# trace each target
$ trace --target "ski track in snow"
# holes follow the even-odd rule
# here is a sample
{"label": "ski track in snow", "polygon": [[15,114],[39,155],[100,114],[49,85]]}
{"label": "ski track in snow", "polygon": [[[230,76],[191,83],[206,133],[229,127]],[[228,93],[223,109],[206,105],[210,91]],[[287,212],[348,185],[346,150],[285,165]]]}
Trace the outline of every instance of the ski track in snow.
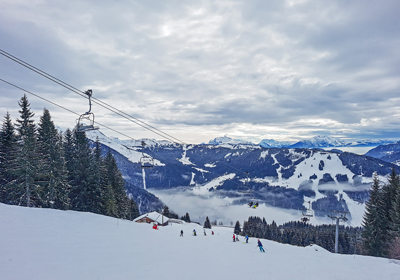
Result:
{"label": "ski track in snow", "polygon": [[[400,273],[400,265],[387,259],[355,255],[343,255],[331,253],[316,245],[303,248],[261,239],[266,252],[261,254],[256,246],[257,239],[250,238],[249,244],[243,244],[243,236],[239,242],[232,242],[233,228],[221,227],[212,227],[215,235],[211,235],[211,230],[206,230],[207,236],[203,236],[203,228],[196,224],[175,224],[153,230],[151,224],[141,224],[88,213],[23,207],[0,204],[0,249],[0,278],[8,280],[28,279],[33,280],[72,280],[79,279],[92,280],[126,279],[167,280],[196,279],[219,280],[223,279],[240,280],[249,278],[291,280],[296,279],[319,280],[373,280],[377,279],[398,280]],[[196,229],[198,236],[192,236],[192,229]],[[184,237],[179,237],[180,230],[184,230]]]}

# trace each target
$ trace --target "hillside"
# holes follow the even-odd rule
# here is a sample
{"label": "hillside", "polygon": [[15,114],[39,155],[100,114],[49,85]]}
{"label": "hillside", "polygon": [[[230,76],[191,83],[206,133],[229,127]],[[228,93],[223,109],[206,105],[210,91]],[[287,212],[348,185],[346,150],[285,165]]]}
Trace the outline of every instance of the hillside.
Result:
{"label": "hillside", "polygon": [[383,145],[379,145],[379,146],[367,152],[366,155],[369,156],[380,159],[384,161],[392,163],[398,165],[400,165],[400,141],[395,143]]}
{"label": "hillside", "polygon": [[[224,143],[217,145],[189,145],[181,146],[170,143],[145,140],[148,144],[144,149],[139,145],[140,141],[130,143],[108,138],[97,131],[88,133],[88,137],[93,140],[98,137],[104,147],[111,147],[126,181],[130,184],[129,193],[135,192],[135,197],[142,198],[136,191],[143,188],[143,174],[139,164],[142,153],[154,159],[154,168],[145,170],[147,190],[159,197],[167,204],[174,196],[181,196],[169,207],[180,215],[189,212],[194,220],[203,222],[206,214],[201,212],[197,205],[203,205],[202,197],[213,197],[214,201],[218,199],[227,206],[245,205],[251,199],[256,200],[267,207],[259,207],[262,216],[280,212],[283,216],[284,209],[294,211],[290,216],[301,217],[301,210],[311,202],[315,215],[321,218],[326,217],[332,211],[350,211],[350,222],[356,227],[361,224],[365,202],[368,198],[372,174],[376,171],[383,182],[391,171],[391,164],[374,158],[350,153],[331,152],[308,149],[266,148],[254,145]],[[230,222],[234,217],[223,217],[216,215],[211,218],[221,220],[225,223]],[[221,207],[219,213],[230,213]],[[161,205],[156,200],[152,205]],[[193,197],[199,198],[193,202]],[[270,209],[264,212],[260,209]],[[273,218],[279,220],[279,215]],[[399,167],[396,172],[400,173]]]}
{"label": "hillside", "polygon": [[[117,279],[161,279],[165,280],[196,279],[246,279],[251,276],[263,279],[299,279],[318,280],[322,279],[361,280],[376,279],[397,280],[400,273],[400,265],[387,259],[353,255],[335,255],[315,245],[303,248],[261,240],[267,253],[261,253],[256,246],[256,239],[251,238],[250,243],[232,242],[232,228],[214,227],[214,237],[207,229],[207,236],[202,235],[203,229],[195,224],[172,225],[153,230],[149,224],[141,224],[88,213],[23,207],[0,204],[0,249],[0,271],[1,279],[13,280],[28,279],[32,280]],[[197,237],[190,236],[193,229],[200,233]],[[180,229],[184,229],[184,237],[179,237]]]}

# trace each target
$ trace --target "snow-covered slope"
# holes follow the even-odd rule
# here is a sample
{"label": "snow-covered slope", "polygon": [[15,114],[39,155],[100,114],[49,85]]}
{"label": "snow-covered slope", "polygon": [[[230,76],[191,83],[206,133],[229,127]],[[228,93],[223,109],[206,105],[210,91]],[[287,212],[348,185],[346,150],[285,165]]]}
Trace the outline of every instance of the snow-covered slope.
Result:
{"label": "snow-covered slope", "polygon": [[[211,230],[207,230],[207,236],[204,236],[202,227],[196,224],[175,224],[153,230],[150,224],[141,224],[88,213],[23,207],[0,204],[0,278],[7,280],[19,280],[23,279],[38,280],[87,280],[130,279],[163,280],[198,279],[217,280],[226,279],[235,280],[252,278],[289,280],[296,279],[318,280],[322,279],[361,280],[377,279],[398,280],[400,273],[400,265],[387,259],[353,255],[341,255],[333,254],[315,245],[303,248],[261,239],[266,252],[261,254],[256,246],[256,239],[251,238],[249,244],[231,241],[233,228],[213,227],[215,235],[211,235]],[[198,233],[197,237],[190,235],[194,228]],[[184,237],[179,236],[180,230],[184,230]]]}
{"label": "snow-covered slope", "polygon": [[[100,143],[105,145],[125,156],[129,160],[134,163],[138,163],[143,155],[141,151],[142,149],[141,144],[143,140],[146,144],[146,146],[154,146],[161,145],[159,146],[171,145],[171,142],[165,141],[158,141],[150,139],[128,140],[121,140],[117,138],[112,138],[108,137],[98,130],[93,131],[86,132],[87,138],[93,141],[99,140]],[[154,166],[163,166],[164,164],[158,160],[154,158]],[[144,154],[146,156],[150,155]]]}

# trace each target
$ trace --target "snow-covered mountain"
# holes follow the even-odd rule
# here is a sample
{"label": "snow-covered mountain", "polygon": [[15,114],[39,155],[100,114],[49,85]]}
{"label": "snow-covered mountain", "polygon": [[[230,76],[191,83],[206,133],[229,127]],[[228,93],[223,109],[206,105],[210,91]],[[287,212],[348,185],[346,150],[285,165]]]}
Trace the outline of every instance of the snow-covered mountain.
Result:
{"label": "snow-covered mountain", "polygon": [[[246,204],[249,199],[256,199],[268,207],[261,208],[270,213],[271,207],[296,211],[301,217],[301,210],[311,202],[315,215],[319,217],[325,217],[333,210],[351,212],[351,222],[355,225],[360,225],[364,211],[364,204],[367,199],[373,172],[377,172],[384,181],[391,170],[391,164],[374,158],[352,154],[347,152],[341,153],[304,149],[270,148],[263,148],[257,145],[157,145],[142,147],[128,145],[102,135],[99,141],[104,145],[112,148],[117,158],[117,162],[126,181],[137,190],[143,187],[143,174],[139,164],[142,153],[153,158],[156,167],[145,170],[146,186],[152,192],[166,190],[196,197],[214,196],[227,199],[225,204],[230,206]],[[196,208],[196,202],[188,204],[183,198],[176,201],[175,209],[180,208],[177,204],[183,203],[188,207]],[[89,133],[88,137],[95,141],[99,132],[95,134]],[[396,171],[400,173],[400,167]]]}
{"label": "snow-covered mountain", "polygon": [[251,142],[238,139],[232,139],[226,135],[223,137],[218,137],[212,140],[210,140],[208,144],[211,145],[222,145],[226,144],[235,145],[255,145]]}
{"label": "snow-covered mountain", "polygon": [[316,136],[310,139],[300,141],[292,145],[290,145],[290,148],[313,148],[332,147],[336,147],[345,146],[346,142],[343,141],[329,136]]}
{"label": "snow-covered mountain", "polygon": [[[296,142],[290,141],[277,141],[273,139],[263,139],[258,145],[265,148],[316,148],[339,147],[371,147],[393,143],[395,142],[390,140],[375,139],[353,140],[344,140],[337,138],[329,136],[316,136],[311,138]],[[209,141],[209,145],[255,145],[251,142],[246,141],[238,139],[233,139],[227,136],[219,137]]]}
{"label": "snow-covered mountain", "polygon": [[271,139],[263,139],[258,145],[265,148],[277,148],[288,147],[294,144],[294,142],[288,141],[278,141]]}
{"label": "snow-covered mountain", "polygon": [[[16,279],[45,280],[112,279],[124,280],[139,279],[154,280],[213,279],[247,279],[249,275],[262,279],[302,279],[315,280],[326,279],[328,274],[332,279],[351,280],[365,280],[374,279],[399,280],[400,265],[387,259],[364,256],[333,254],[316,245],[305,247],[294,246],[261,239],[266,252],[262,254],[256,247],[258,240],[252,237],[247,245],[240,242],[232,242],[233,228],[213,226],[214,236],[208,228],[204,237],[202,226],[194,223],[173,224],[153,230],[151,224],[143,224],[89,213],[38,208],[30,208],[0,204],[0,278],[10,280]],[[190,235],[194,228],[199,233],[197,237]],[[232,256],[240,256],[240,266],[237,262]],[[271,223],[272,219],[266,216],[267,223]],[[185,236],[179,236],[182,229]]]}

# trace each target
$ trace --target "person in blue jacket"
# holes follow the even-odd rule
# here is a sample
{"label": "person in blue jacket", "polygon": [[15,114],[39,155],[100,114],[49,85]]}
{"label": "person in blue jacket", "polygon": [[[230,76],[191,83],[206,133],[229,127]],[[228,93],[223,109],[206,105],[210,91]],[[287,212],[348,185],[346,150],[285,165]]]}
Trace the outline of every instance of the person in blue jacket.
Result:
{"label": "person in blue jacket", "polygon": [[249,237],[246,235],[245,237],[246,243],[248,243]]}
{"label": "person in blue jacket", "polygon": [[258,240],[258,246],[260,250],[260,252],[265,252],[265,249],[264,251],[263,246],[259,238]]}

